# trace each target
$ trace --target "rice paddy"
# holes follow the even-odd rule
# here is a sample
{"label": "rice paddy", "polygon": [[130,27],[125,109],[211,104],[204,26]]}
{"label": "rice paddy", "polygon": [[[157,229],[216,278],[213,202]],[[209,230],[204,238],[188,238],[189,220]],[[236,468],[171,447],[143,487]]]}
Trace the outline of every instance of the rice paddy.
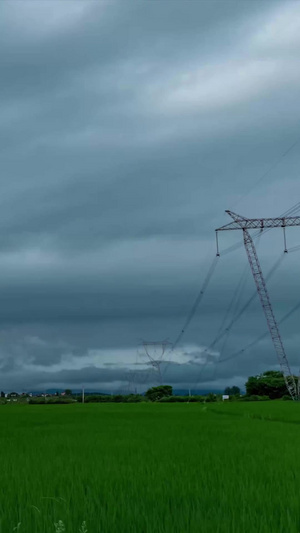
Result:
{"label": "rice paddy", "polygon": [[16,531],[23,533],[79,532],[100,533],[300,533],[300,403],[272,402],[218,404],[105,404],[41,406],[7,405],[0,407],[1,476],[0,493],[0,533]]}

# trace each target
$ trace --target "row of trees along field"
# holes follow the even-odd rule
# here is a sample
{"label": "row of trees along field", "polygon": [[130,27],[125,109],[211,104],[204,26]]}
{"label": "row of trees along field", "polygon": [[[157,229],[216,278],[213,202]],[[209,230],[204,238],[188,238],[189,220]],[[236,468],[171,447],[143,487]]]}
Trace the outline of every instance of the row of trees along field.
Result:
{"label": "row of trees along field", "polygon": [[[245,385],[246,387],[246,392],[247,396],[251,396],[255,395],[262,396],[267,396],[271,399],[278,399],[283,397],[288,396],[288,392],[283,375],[280,371],[274,371],[270,370],[263,373],[259,375],[249,377]],[[298,378],[294,376],[296,383],[298,382]]]}
{"label": "row of trees along field", "polygon": [[[241,395],[240,388],[236,386],[226,387],[223,394],[230,396],[230,400],[243,401],[249,401],[281,399],[282,398],[286,400],[290,399],[282,373],[278,371],[267,371],[259,375],[249,377],[245,385],[246,389],[246,394]],[[179,396],[173,394],[172,386],[168,385],[162,385],[155,387],[151,387],[143,394],[130,394],[126,395],[122,394],[111,395],[105,394],[97,394],[87,395],[85,399],[85,403],[133,403],[149,401],[150,402],[206,402],[222,401],[222,394],[192,395],[189,396],[185,395]],[[66,389],[64,397],[39,398],[31,397],[29,403],[34,404],[57,403],[65,403],[82,402],[81,395],[72,395],[71,389]]]}
{"label": "row of trees along field", "polygon": [[[241,395],[240,387],[234,386],[225,388],[224,393],[234,399],[249,400],[256,400],[260,398],[267,399],[290,399],[283,375],[280,371],[269,370],[259,375],[249,377],[245,385],[246,391],[246,395]],[[187,400],[187,396],[180,397],[172,395],[172,387],[164,386],[159,387],[154,387],[146,392],[145,396],[151,401],[160,401],[165,399],[165,401],[176,401],[177,398],[183,398]],[[193,396],[189,398],[201,399],[207,401],[213,401],[214,397],[216,400],[221,399],[220,395],[211,394],[204,396]],[[296,383],[298,382],[298,378],[294,376]]]}
{"label": "row of trees along field", "polygon": [[[222,398],[222,396],[211,393],[207,395],[179,396],[173,394],[172,386],[168,385],[160,385],[162,386],[152,387],[145,392],[145,394],[130,394],[126,395],[122,394],[111,395],[107,394],[96,394],[86,395],[85,399],[85,403],[127,403],[150,402],[214,402]],[[38,397],[33,397],[29,398],[29,404],[41,405],[50,404],[82,403],[82,396],[69,394],[64,396]]]}

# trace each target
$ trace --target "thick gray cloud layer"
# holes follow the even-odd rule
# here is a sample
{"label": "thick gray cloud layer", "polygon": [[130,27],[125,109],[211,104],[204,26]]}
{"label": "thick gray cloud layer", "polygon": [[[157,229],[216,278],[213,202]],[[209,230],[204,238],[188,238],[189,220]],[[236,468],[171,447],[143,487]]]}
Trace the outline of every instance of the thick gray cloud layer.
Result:
{"label": "thick gray cloud layer", "polygon": [[[140,390],[156,379],[137,347],[141,339],[174,341],[181,329],[215,253],[214,228],[226,223],[224,212],[228,207],[249,217],[279,215],[300,200],[299,164],[300,154],[299,108],[300,70],[300,6],[298,2],[204,1],[145,2],[129,1],[3,0],[0,5],[0,208],[0,345],[1,389],[23,389],[72,386],[116,390],[137,386]],[[227,337],[206,354],[202,352],[215,338],[247,261],[243,248],[220,258],[214,277],[198,311],[175,353],[166,355],[165,380],[179,387],[223,388],[226,384],[243,384],[246,376],[277,365],[269,336],[238,357],[216,364],[263,334],[266,328],[259,302],[255,300]],[[285,257],[269,283],[275,314],[280,318],[298,303],[298,256],[296,252]],[[262,237],[258,250],[266,273],[282,252],[282,235],[277,230]],[[298,313],[282,324],[282,333],[294,371],[299,367]],[[241,308],[255,288],[249,270],[240,301]],[[239,240],[242,235],[221,235],[221,249]],[[288,231],[290,247],[300,242],[298,229]]]}

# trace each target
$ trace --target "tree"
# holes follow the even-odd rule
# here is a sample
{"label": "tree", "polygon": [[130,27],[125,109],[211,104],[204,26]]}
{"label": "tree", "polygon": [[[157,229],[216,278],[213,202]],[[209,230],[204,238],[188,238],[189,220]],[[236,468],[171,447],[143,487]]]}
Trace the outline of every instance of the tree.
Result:
{"label": "tree", "polygon": [[70,389],[66,389],[65,392],[66,397],[67,396],[71,396],[72,394],[72,390]]}
{"label": "tree", "polygon": [[16,392],[12,392],[8,394],[8,398],[14,398],[19,397],[19,394]]}
{"label": "tree", "polygon": [[206,396],[205,401],[208,402],[215,402],[217,401],[217,397],[216,394],[212,393],[210,393]]}
{"label": "tree", "polygon": [[5,394],[2,390],[1,393],[1,398],[5,398]]}
{"label": "tree", "polygon": [[160,385],[162,386],[153,387],[147,390],[148,391],[144,395],[151,401],[155,401],[159,400],[164,397],[168,397],[173,395],[173,391],[172,386],[166,385]]}
{"label": "tree", "polygon": [[236,386],[231,386],[233,387],[226,387],[223,394],[231,396],[240,395],[240,388]]}
{"label": "tree", "polygon": [[245,384],[246,388],[247,395],[251,395],[268,396],[272,399],[282,398],[283,396],[288,394],[288,392],[282,372],[278,371],[268,371],[256,376],[250,376]]}

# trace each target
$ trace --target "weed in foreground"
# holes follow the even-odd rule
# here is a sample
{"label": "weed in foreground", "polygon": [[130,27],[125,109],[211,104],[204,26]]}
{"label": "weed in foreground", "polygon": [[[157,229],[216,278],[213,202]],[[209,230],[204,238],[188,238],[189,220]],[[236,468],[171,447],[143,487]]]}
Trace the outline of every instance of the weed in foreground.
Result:
{"label": "weed in foreground", "polygon": [[57,524],[56,522],[54,525],[55,527],[55,533],[64,533],[66,530],[64,524],[60,519]]}
{"label": "weed in foreground", "polygon": [[[65,533],[66,531],[63,521],[59,520],[58,523],[56,523],[54,524],[55,528],[55,533]],[[84,522],[83,520],[82,524],[79,529],[79,533],[88,533],[88,532],[85,520]]]}

